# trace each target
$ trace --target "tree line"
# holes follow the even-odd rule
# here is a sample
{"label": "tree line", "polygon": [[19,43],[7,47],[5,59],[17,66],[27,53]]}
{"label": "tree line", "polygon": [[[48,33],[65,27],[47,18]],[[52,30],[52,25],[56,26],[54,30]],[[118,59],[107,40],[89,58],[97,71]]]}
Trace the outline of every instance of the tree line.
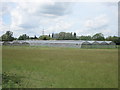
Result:
{"label": "tree line", "polygon": [[96,33],[95,35],[91,36],[87,35],[89,36],[76,36],[78,35],[74,32],[75,33],[70,32],[72,33],[67,32],[53,33],[50,35],[51,34],[47,35],[42,35],[38,37],[36,35],[33,37],[31,37],[26,34],[21,35],[17,38],[13,37],[13,32],[9,31],[5,31],[7,32],[0,37],[0,41],[6,41],[21,40],[90,40],[105,41],[112,41],[116,43],[118,45],[120,45],[120,37],[114,36],[109,36],[105,38],[103,34],[101,33]]}

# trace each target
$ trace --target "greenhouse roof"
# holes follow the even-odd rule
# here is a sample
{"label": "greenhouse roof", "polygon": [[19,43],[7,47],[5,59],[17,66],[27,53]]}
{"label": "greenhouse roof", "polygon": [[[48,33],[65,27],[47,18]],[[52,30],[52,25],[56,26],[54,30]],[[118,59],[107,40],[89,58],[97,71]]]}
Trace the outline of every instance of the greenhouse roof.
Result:
{"label": "greenhouse roof", "polygon": [[[87,41],[83,40],[15,40],[11,42],[8,43],[20,42],[19,43],[27,42],[30,43],[70,43],[81,44],[85,42],[87,42],[91,44],[97,42],[100,44],[104,42],[109,44],[110,43],[113,41],[89,41],[85,40]],[[1,40],[0,43],[2,43]]]}

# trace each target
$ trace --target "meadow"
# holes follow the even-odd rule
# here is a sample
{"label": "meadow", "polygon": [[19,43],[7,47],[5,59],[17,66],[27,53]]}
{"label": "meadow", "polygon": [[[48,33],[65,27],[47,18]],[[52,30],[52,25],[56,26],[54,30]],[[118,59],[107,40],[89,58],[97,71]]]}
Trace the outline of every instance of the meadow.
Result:
{"label": "meadow", "polygon": [[3,46],[2,51],[2,71],[4,75],[5,78],[2,80],[4,80],[3,87],[18,88],[117,88],[118,86],[118,50],[116,49],[89,49],[69,48],[62,48],[42,47],[37,47],[21,46],[23,47],[17,46]]}

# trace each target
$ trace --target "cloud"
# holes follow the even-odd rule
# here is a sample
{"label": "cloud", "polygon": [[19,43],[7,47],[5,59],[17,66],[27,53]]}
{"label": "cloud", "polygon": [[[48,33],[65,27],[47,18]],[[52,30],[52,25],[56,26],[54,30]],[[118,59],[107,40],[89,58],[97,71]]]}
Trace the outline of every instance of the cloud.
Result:
{"label": "cloud", "polygon": [[74,22],[68,22],[64,21],[60,21],[53,26],[48,27],[47,31],[49,31],[46,33],[50,33],[53,32],[51,33],[55,32],[56,33],[61,32],[65,32],[69,30],[73,25],[74,27]]}
{"label": "cloud", "polygon": [[103,5],[110,7],[114,7],[115,5],[115,8],[118,4],[118,2],[101,2],[101,4],[105,4]]}
{"label": "cloud", "polygon": [[70,13],[69,8],[68,10],[70,3],[66,2],[68,3],[61,3],[63,2],[60,3],[56,2],[56,3],[42,6],[42,8],[41,13],[49,16],[62,16],[67,14]]}
{"label": "cloud", "polygon": [[[36,3],[19,3],[17,8],[13,11],[12,12],[13,23],[15,24],[15,22],[17,26],[18,25],[23,28],[34,28],[40,26],[42,20],[43,22],[45,22],[43,21],[47,19],[45,19],[47,15],[48,19],[47,17],[48,20],[51,16],[52,17],[56,18],[53,16],[62,16],[68,13],[68,11],[66,7],[67,6],[69,6],[65,3],[45,3],[41,4],[40,2],[40,4]],[[18,21],[17,23],[14,21]],[[42,19],[44,18],[44,20]]]}
{"label": "cloud", "polygon": [[85,25],[86,28],[91,29],[98,29],[96,30],[108,27],[109,24],[109,20],[106,15],[102,14],[104,15],[101,15],[92,19],[90,19],[86,20],[84,25]]}
{"label": "cloud", "polygon": [[[112,19],[111,18],[111,16],[107,16],[108,12],[106,12],[106,9],[102,13],[104,12],[106,14],[102,14],[100,15],[95,13],[88,15],[86,15],[87,10],[90,11],[94,10],[90,8],[89,10],[89,4],[88,6],[85,6],[85,8],[88,8],[88,9],[85,10],[83,6],[84,4],[82,5],[78,3],[76,7],[76,5],[75,3],[63,2],[55,2],[51,0],[50,1],[52,2],[46,2],[42,0],[43,1],[37,2],[16,2],[12,3],[6,2],[1,6],[0,7],[2,7],[2,9],[0,12],[4,12],[3,16],[4,15],[9,13],[11,17],[11,21],[10,25],[7,25],[3,24],[4,20],[2,19],[0,19],[0,24],[3,26],[0,26],[4,31],[9,30],[9,26],[10,28],[10,30],[14,32],[15,36],[18,36],[23,33],[23,34],[25,33],[31,35],[31,36],[36,35],[38,36],[41,35],[43,28],[45,29],[45,34],[50,34],[54,32],[59,32],[63,31],[67,32],[78,32],[79,35],[83,34],[85,35],[93,33],[100,32],[106,30],[110,30],[112,29],[107,29],[107,27],[111,26],[109,21],[113,20],[113,24],[115,21]],[[94,14],[97,16],[93,18]],[[85,17],[89,18],[90,19],[86,19]],[[99,8],[99,6],[95,8]],[[112,9],[115,10],[115,8]],[[109,7],[105,7],[107,8]],[[82,9],[79,9],[80,8]]]}
{"label": "cloud", "polygon": [[[10,3],[4,2],[4,3],[1,8],[4,9],[4,13],[8,14],[10,14],[11,18],[11,22],[9,26],[3,25],[1,26],[3,30],[7,30],[9,29],[5,29],[10,27],[10,30],[15,32],[17,36],[19,31],[21,33],[25,33],[25,32],[30,34],[35,33],[41,32],[43,28],[47,28],[47,35],[48,33],[52,33],[54,29],[55,30],[59,31],[60,30],[64,30],[69,29],[70,25],[72,25],[73,24],[68,24],[70,23],[63,20],[69,15],[71,9],[69,7],[71,3],[67,3],[61,2],[60,3],[56,2],[44,2],[44,1],[40,3],[22,2],[18,2]],[[4,20],[0,20],[0,23],[4,22]],[[0,12],[2,12],[3,13],[2,9]],[[64,27],[63,25],[64,23]]]}
{"label": "cloud", "polygon": [[[13,0],[9,0],[9,2],[44,2],[42,1],[47,2],[53,1],[58,2],[119,2],[119,0],[83,0],[85,1],[81,0],[18,0],[20,1]],[[8,2],[8,0],[1,0],[1,2]]]}
{"label": "cloud", "polygon": [[110,20],[106,14],[102,14],[98,16],[90,19],[85,20],[84,23],[83,27],[79,29],[76,29],[75,32],[77,32],[78,35],[91,35],[91,36],[97,33],[102,33],[106,36],[110,35],[114,35],[118,32],[116,32],[110,28],[109,24],[110,26],[109,20],[110,22]]}

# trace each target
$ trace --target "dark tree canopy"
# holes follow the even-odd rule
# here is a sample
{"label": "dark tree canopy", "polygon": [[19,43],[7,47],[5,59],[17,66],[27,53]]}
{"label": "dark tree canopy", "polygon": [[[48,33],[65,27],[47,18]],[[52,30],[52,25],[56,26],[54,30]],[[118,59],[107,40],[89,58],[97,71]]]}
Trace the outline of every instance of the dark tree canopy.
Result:
{"label": "dark tree canopy", "polygon": [[67,32],[62,32],[54,34],[53,38],[59,40],[74,40],[78,38],[76,38],[76,34],[75,32],[72,36],[72,31],[71,33]]}
{"label": "dark tree canopy", "polygon": [[118,45],[120,45],[120,37],[115,36],[111,37],[113,36],[110,36],[105,39],[108,41],[112,41]]}
{"label": "dark tree canopy", "polygon": [[6,31],[6,33],[1,36],[2,41],[13,41],[14,39],[13,34],[14,33],[10,31]]}
{"label": "dark tree canopy", "polygon": [[92,40],[92,37],[90,36],[80,36],[79,39],[82,40]]}
{"label": "dark tree canopy", "polygon": [[50,38],[50,33],[49,36]]}
{"label": "dark tree canopy", "polygon": [[94,35],[93,35],[92,39],[93,37],[93,40],[105,40],[104,35],[102,33],[98,33]]}
{"label": "dark tree canopy", "polygon": [[76,38],[76,33],[74,31],[74,38]]}
{"label": "dark tree canopy", "polygon": [[46,35],[43,35],[38,38],[41,40],[50,40],[50,37]]}
{"label": "dark tree canopy", "polygon": [[28,38],[30,37],[25,34],[21,35],[20,35],[18,39],[19,40],[25,40],[30,39]]}
{"label": "dark tree canopy", "polygon": [[52,38],[54,38],[54,33],[52,33]]}
{"label": "dark tree canopy", "polygon": [[69,32],[64,32],[56,33],[52,33],[52,35],[48,34],[50,35],[43,35],[38,38],[36,35],[32,37],[27,36],[29,35],[24,34],[19,36],[19,38],[17,38],[13,37],[13,32],[9,31],[5,31],[7,32],[0,37],[0,41],[7,41],[20,40],[24,40],[31,39],[36,40],[34,39],[40,40],[38,39],[43,40],[52,40],[50,39],[55,40],[96,40],[101,41],[105,40],[108,41],[112,41],[118,45],[120,45],[120,37],[116,36],[109,36],[105,38],[103,34],[101,33],[96,33],[95,35],[91,36],[79,36],[78,38],[77,33],[73,32],[75,33]]}

